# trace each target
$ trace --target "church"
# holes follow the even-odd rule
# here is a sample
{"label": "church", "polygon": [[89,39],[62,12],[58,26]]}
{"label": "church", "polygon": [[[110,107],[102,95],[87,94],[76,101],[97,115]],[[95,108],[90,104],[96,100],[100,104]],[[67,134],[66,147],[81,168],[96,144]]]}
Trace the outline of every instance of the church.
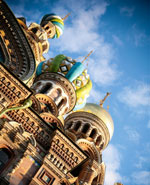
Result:
{"label": "church", "polygon": [[[107,93],[103,100],[98,104],[86,103],[88,97],[92,88],[92,82],[83,61],[78,61],[62,54],[46,60],[43,54],[48,52],[50,45],[49,40],[58,38],[63,34],[64,28],[64,22],[68,15],[63,18],[55,14],[45,14],[41,20],[40,24],[32,23],[28,26],[26,24],[26,19],[23,17],[16,18],[4,0],[0,0],[0,94],[0,184],[3,185],[94,185],[103,185],[104,183],[106,166],[102,158],[103,151],[108,145],[113,135],[114,129],[114,124],[110,114],[103,107],[104,102],[111,93]],[[121,183],[115,183],[115,185],[121,185]]]}

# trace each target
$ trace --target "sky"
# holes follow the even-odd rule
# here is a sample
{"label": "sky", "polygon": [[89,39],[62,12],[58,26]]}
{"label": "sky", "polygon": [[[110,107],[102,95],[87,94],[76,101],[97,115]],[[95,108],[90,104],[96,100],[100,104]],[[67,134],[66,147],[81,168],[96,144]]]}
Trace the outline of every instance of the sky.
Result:
{"label": "sky", "polygon": [[103,160],[106,164],[106,173],[104,185],[113,185],[116,181],[121,182],[125,185],[150,185],[150,0],[80,0],[22,0],[5,0],[17,17],[22,16],[26,18],[28,25],[32,22],[40,23],[41,17],[48,13],[55,13],[63,17],[70,12],[72,13],[65,22],[65,27],[63,35],[58,39],[50,39],[50,51],[44,56],[48,59],[54,57],[58,54],[64,54],[80,61],[92,50],[94,51],[87,61],[88,64],[88,72],[93,83],[93,88],[88,99],[88,102],[99,104],[99,100],[103,98],[108,91],[112,93],[103,106],[107,109],[107,105],[109,105],[109,112],[113,118],[115,128],[113,137],[108,146],[103,153]]}

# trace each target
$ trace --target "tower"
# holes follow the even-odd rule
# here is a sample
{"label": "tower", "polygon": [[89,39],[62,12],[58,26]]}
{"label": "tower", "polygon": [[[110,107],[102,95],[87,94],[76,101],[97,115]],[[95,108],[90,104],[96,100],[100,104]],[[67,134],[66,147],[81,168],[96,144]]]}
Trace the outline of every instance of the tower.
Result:
{"label": "tower", "polygon": [[114,127],[113,122],[113,121],[110,115],[104,108],[100,106],[95,104],[87,103],[85,107],[83,109],[73,113],[66,117],[65,122],[65,128],[66,134],[72,138],[84,152],[88,155],[89,159],[88,163],[85,166],[84,171],[83,168],[79,174],[79,181],[80,181],[84,184],[103,184],[104,180],[105,169],[105,165],[102,161],[102,152],[107,146],[113,134]]}

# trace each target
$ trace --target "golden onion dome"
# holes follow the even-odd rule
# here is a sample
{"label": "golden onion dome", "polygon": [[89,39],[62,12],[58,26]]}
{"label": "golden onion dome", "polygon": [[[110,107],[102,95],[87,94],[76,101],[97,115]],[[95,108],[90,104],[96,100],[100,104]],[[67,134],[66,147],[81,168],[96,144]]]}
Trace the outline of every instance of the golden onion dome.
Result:
{"label": "golden onion dome", "polygon": [[114,125],[111,115],[102,107],[96,104],[91,103],[87,103],[83,109],[81,110],[83,111],[91,113],[95,115],[101,119],[105,124],[109,131],[110,138],[111,140],[114,130]]}

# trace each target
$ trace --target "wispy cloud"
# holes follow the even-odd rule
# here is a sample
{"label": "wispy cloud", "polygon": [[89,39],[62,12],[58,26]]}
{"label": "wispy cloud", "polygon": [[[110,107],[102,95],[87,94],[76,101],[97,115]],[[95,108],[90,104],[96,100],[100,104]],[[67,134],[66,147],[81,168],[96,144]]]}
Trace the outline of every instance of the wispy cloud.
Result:
{"label": "wispy cloud", "polygon": [[132,179],[135,184],[142,185],[140,184],[145,185],[149,185],[150,183],[150,171],[140,171],[138,172],[134,172],[132,175]]}
{"label": "wispy cloud", "polygon": [[133,142],[138,143],[139,143],[140,138],[140,134],[135,130],[134,129],[127,126],[125,127],[124,128],[124,129],[126,132],[128,136],[128,139]]}
{"label": "wispy cloud", "polygon": [[114,50],[111,44],[105,41],[105,36],[99,33],[99,28],[101,24],[101,17],[105,14],[108,4],[104,1],[80,1],[76,2],[72,0],[70,0],[69,3],[65,2],[62,6],[58,6],[54,7],[55,11],[65,15],[67,11],[68,12],[72,12],[71,16],[71,20],[69,25],[66,20],[64,33],[62,37],[57,41],[53,43],[53,50],[57,51],[58,47],[60,52],[64,52],[77,55],[86,55],[90,50],[94,50],[93,54],[90,56],[90,60],[88,68],[93,82],[95,82],[99,85],[110,85],[118,78],[120,74],[118,71],[117,67],[114,62]]}
{"label": "wispy cloud", "polygon": [[150,105],[150,85],[142,82],[136,82],[135,84],[131,86],[127,86],[123,88],[123,89],[118,95],[118,97],[119,101],[120,101],[130,107],[135,109],[136,111],[139,107],[139,111],[142,108],[148,108]]}
{"label": "wispy cloud", "polygon": [[137,25],[135,24],[133,24],[132,29],[132,36],[133,34],[134,43],[136,47],[141,46],[142,46],[146,43],[149,42],[150,44],[150,39],[146,34],[144,30],[142,30],[138,29]]}
{"label": "wispy cloud", "polygon": [[123,43],[119,37],[115,35],[112,35],[112,37],[114,41],[117,45],[122,46],[123,44]]}
{"label": "wispy cloud", "polygon": [[136,167],[140,169],[143,167],[143,163],[144,163],[149,161],[145,158],[146,157],[140,156],[137,163],[135,164],[135,168]]}
{"label": "wispy cloud", "polygon": [[96,102],[94,103],[100,103],[98,101],[103,98],[105,94],[99,90],[94,87],[93,87],[90,93],[90,95],[88,99],[88,102],[94,102],[92,103]]}
{"label": "wispy cloud", "polygon": [[132,16],[134,12],[134,8],[132,7],[133,8],[127,7],[121,7],[120,9],[120,13],[126,16],[131,17]]}
{"label": "wispy cloud", "polygon": [[107,168],[106,167],[105,181],[105,185],[111,185],[115,183],[116,182],[122,181],[122,178],[119,172],[118,171],[120,167],[120,163],[121,157],[119,152],[115,146],[111,144],[105,149],[105,151],[103,153],[103,160],[106,164]]}

